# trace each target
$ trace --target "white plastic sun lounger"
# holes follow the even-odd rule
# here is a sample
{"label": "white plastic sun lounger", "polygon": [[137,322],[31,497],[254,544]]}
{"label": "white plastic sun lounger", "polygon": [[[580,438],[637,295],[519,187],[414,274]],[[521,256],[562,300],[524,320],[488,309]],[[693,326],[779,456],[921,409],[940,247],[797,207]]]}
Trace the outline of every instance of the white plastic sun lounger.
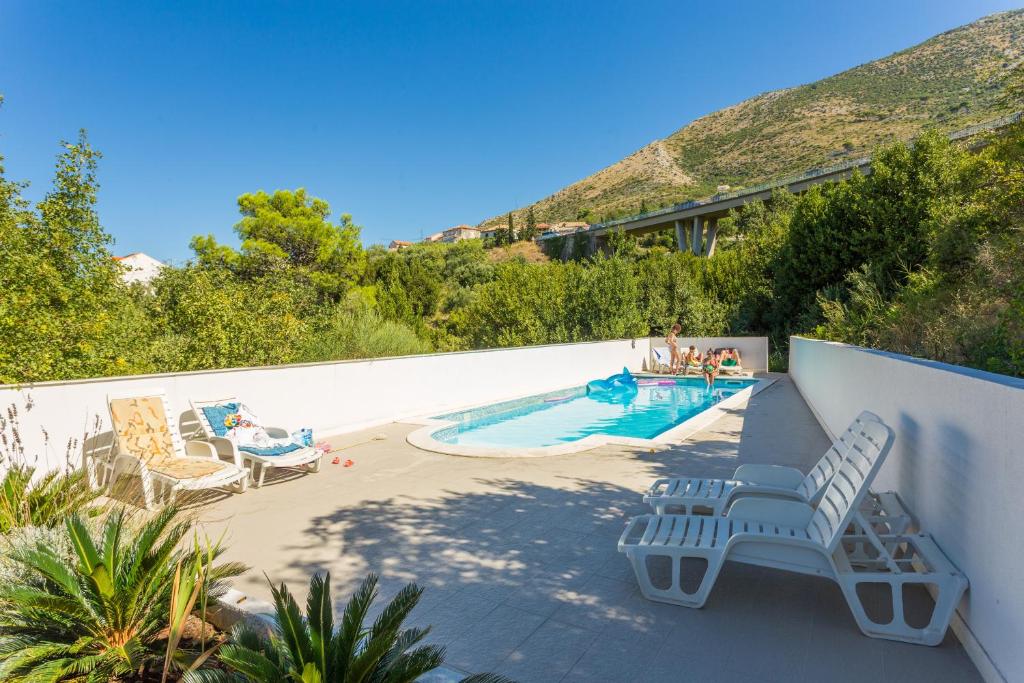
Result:
{"label": "white plastic sun lounger", "polygon": [[[751,497],[736,501],[725,518],[691,515],[648,515],[632,518],[621,536],[617,547],[631,562],[643,595],[652,600],[696,608],[703,607],[726,560],[831,578],[838,583],[862,632],[868,636],[934,646],[941,643],[953,612],[967,586],[967,579],[954,567],[928,535],[879,535],[868,525],[852,536],[848,533],[860,505],[891,446],[893,437],[891,430],[878,420],[864,421],[857,432],[852,447],[827,488],[817,510],[802,502]],[[904,613],[903,588],[912,584],[934,586],[935,605],[928,623],[922,627],[910,626]],[[891,619],[883,622],[871,620],[857,591],[860,584],[886,584],[891,592]],[[704,560],[707,566],[694,591],[684,590],[681,564],[684,559]],[[672,563],[668,585],[655,585],[648,558],[666,558]],[[869,554],[849,552],[850,546],[870,546]]]}
{"label": "white plastic sun lounger", "polygon": [[231,462],[222,461],[211,444],[196,440],[183,441],[174,416],[161,389],[118,395],[110,395],[107,400],[114,437],[113,447],[106,457],[94,458],[90,464],[90,481],[97,485],[105,484],[108,493],[122,473],[140,476],[145,507],[150,509],[154,507],[158,493],[162,493],[169,504],[179,491],[191,491],[227,487],[240,493],[246,490],[250,473],[236,456]]}
{"label": "white plastic sun lounger", "polygon": [[669,371],[671,366],[671,357],[670,350],[666,347],[652,347],[652,371],[660,373]]}
{"label": "white plastic sun lounger", "polygon": [[[200,401],[189,401],[193,412],[199,424],[203,439],[214,446],[218,454],[244,460],[252,469],[255,487],[259,489],[263,484],[267,469],[279,468],[304,469],[313,473],[319,473],[324,453],[312,447],[303,447],[290,452],[278,455],[261,455],[239,449],[235,442],[223,436],[224,430],[215,430],[203,409],[233,403],[237,404],[241,403],[235,396],[219,399]],[[290,436],[290,432],[284,428],[263,426],[270,438],[286,438]]]}
{"label": "white plastic sun lounger", "polygon": [[846,456],[855,440],[854,436],[868,420],[879,420],[871,413],[866,411],[858,415],[847,429],[832,445],[813,468],[805,475],[796,468],[775,465],[747,464],[739,466],[731,479],[681,478],[662,478],[655,481],[644,495],[644,502],[649,503],[657,514],[665,514],[671,511],[692,514],[698,511],[706,511],[715,516],[723,515],[736,499],[751,495],[785,498],[812,504],[816,503]]}

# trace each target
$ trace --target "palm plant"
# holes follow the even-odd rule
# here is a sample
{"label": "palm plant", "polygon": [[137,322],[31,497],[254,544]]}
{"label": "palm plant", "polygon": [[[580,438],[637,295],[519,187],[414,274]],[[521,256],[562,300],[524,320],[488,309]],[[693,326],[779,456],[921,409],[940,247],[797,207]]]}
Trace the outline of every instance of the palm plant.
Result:
{"label": "palm plant", "polygon": [[0,482],[0,534],[6,534],[13,529],[31,526],[42,527],[52,527],[62,523],[69,515],[81,511],[100,495],[88,485],[83,471],[51,471],[34,481],[35,468],[25,465],[11,465]]}
{"label": "palm plant", "polygon": [[[176,520],[176,509],[169,507],[139,525],[132,525],[123,510],[112,511],[93,533],[77,513],[66,520],[66,533],[72,550],[69,556],[41,542],[12,548],[11,555],[14,561],[43,579],[38,585],[0,584],[0,681],[104,681],[143,674],[161,669],[166,649],[156,640],[159,633],[166,626],[178,566],[193,566],[200,548],[179,547],[192,525],[186,521]],[[202,575],[212,596],[223,590],[223,579],[240,574],[245,568],[235,562],[206,567]],[[203,554],[203,563],[213,556]]]}
{"label": "palm plant", "polygon": [[[369,574],[346,605],[339,627],[335,631],[329,574],[311,577],[305,619],[285,584],[271,587],[276,610],[276,624],[268,631],[242,623],[233,630],[232,642],[223,646],[218,655],[220,662],[229,666],[234,672],[206,669],[190,672],[182,679],[188,683],[221,683],[244,681],[259,683],[279,683],[283,681],[302,683],[408,683],[443,664],[444,648],[436,646],[416,646],[429,633],[429,627],[403,629],[402,624],[419,600],[423,589],[410,583],[388,604],[369,629],[363,626],[369,610],[377,595],[377,576]],[[508,680],[492,674],[479,674],[463,679],[463,683],[500,683]]]}

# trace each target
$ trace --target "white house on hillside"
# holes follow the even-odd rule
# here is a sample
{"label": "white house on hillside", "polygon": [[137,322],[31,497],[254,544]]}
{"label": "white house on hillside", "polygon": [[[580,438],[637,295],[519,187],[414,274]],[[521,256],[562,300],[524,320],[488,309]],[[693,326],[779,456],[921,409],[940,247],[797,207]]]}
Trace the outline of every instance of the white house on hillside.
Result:
{"label": "white house on hillside", "polygon": [[115,256],[114,259],[120,263],[125,269],[122,275],[125,282],[130,284],[135,282],[147,284],[157,276],[165,264],[158,260],[142,252],[137,252],[122,256]]}

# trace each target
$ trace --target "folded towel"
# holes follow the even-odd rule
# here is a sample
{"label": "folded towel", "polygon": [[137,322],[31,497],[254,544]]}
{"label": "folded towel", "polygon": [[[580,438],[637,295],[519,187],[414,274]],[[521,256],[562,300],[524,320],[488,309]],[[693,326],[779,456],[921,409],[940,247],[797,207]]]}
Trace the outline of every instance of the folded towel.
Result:
{"label": "folded towel", "polygon": [[268,457],[271,456],[277,456],[293,452],[305,447],[291,442],[282,445],[267,447],[245,446],[239,445],[239,450],[245,452],[256,455]]}

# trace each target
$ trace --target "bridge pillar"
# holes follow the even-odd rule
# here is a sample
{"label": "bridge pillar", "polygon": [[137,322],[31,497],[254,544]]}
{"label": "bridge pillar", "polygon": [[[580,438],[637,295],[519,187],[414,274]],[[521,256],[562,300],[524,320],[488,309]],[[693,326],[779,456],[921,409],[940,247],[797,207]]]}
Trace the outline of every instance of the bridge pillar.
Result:
{"label": "bridge pillar", "polygon": [[692,253],[697,256],[700,256],[702,252],[703,232],[703,224],[700,216],[694,216],[691,237],[690,245]]}
{"label": "bridge pillar", "polygon": [[681,220],[675,220],[675,235],[679,251],[686,251],[688,248],[688,243],[687,232],[685,229]]}
{"label": "bridge pillar", "polygon": [[708,257],[712,256],[715,250],[717,235],[717,218],[709,218],[707,222],[707,228],[706,239],[704,247],[704,255]]}

